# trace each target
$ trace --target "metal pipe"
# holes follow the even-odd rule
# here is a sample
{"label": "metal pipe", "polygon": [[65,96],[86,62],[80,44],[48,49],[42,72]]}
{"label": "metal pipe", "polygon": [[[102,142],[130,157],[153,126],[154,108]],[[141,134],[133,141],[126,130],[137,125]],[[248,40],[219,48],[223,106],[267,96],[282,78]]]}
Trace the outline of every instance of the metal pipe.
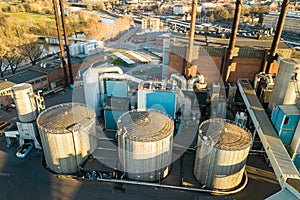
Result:
{"label": "metal pipe", "polygon": [[234,18],[232,28],[231,35],[229,43],[229,46],[226,53],[227,55],[224,57],[226,58],[225,63],[226,65],[224,69],[223,76],[224,81],[227,81],[229,77],[230,73],[230,70],[234,53],[235,46],[236,40],[236,35],[238,31],[238,28],[241,11],[241,0],[236,0]]}
{"label": "metal pipe", "polygon": [[68,84],[68,80],[67,73],[65,57],[64,51],[62,38],[61,29],[59,21],[58,9],[56,0],[52,0],[53,4],[53,6],[55,17],[57,32],[58,37],[59,41],[59,45],[61,54],[61,59],[62,65],[64,72],[65,85],[66,84]]}
{"label": "metal pipe", "polygon": [[177,74],[171,74],[170,78],[171,82],[173,80],[177,80],[181,82],[181,86],[180,89],[182,90],[186,90],[187,88],[187,82],[184,76]]}
{"label": "metal pipe", "polygon": [[100,88],[100,93],[103,94],[104,94],[104,86],[103,79],[118,79],[127,80],[137,83],[141,83],[143,80],[129,75],[127,74],[108,73],[103,73],[99,76]]}
{"label": "metal pipe", "polygon": [[270,74],[266,74],[263,72],[259,72],[261,73],[256,74],[254,84],[254,89],[256,90],[258,86],[258,82],[262,79],[266,79],[268,84],[271,83],[273,83],[273,79],[271,75]]}
{"label": "metal pipe", "polygon": [[218,190],[204,189],[188,187],[182,187],[178,186],[168,185],[153,183],[144,182],[136,181],[125,180],[111,179],[97,179],[97,180],[105,182],[116,183],[120,183],[136,185],[148,186],[155,187],[172,189],[189,191],[200,192],[210,193],[226,195],[234,194],[238,192],[239,192],[245,188],[248,182],[248,177],[245,169],[244,172],[245,180],[241,187],[231,191],[222,191]]}
{"label": "metal pipe", "polygon": [[63,27],[64,37],[65,45],[66,49],[68,65],[70,80],[70,84],[72,85],[74,84],[74,80],[72,68],[71,61],[71,57],[69,49],[68,35],[67,34],[65,23],[65,18],[64,11],[63,0],[59,0],[61,15],[62,29]]}
{"label": "metal pipe", "polygon": [[99,74],[110,72],[115,72],[120,74],[124,74],[121,68],[116,66],[98,67],[93,68],[93,67],[95,63],[93,63],[89,68],[83,75],[84,87],[85,103],[91,107],[93,108],[96,113],[98,117],[100,113],[99,106],[101,101],[100,96],[101,96],[100,92],[99,83]]}
{"label": "metal pipe", "polygon": [[274,61],[276,58],[277,51],[279,42],[280,42],[282,32],[285,20],[286,15],[288,10],[288,7],[290,3],[290,0],[284,0],[281,7],[281,11],[279,16],[277,26],[276,25],[276,30],[272,44],[267,56],[267,59],[264,65],[263,72],[270,73],[272,69],[272,65]]}
{"label": "metal pipe", "polygon": [[204,78],[204,76],[202,75],[198,75],[196,76],[191,78],[188,82],[188,89],[191,90],[192,90],[195,82],[198,81],[201,83],[205,83]]}

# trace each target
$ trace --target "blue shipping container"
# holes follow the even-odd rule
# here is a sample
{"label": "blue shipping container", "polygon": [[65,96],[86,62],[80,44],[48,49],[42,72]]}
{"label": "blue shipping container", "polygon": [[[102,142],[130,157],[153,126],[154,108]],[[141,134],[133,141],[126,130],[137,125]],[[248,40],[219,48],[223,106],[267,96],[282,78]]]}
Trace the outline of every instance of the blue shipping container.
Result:
{"label": "blue shipping container", "polygon": [[295,129],[282,129],[280,130],[279,130],[278,134],[280,138],[284,145],[290,145],[291,143],[295,133]]}
{"label": "blue shipping container", "polygon": [[272,112],[271,120],[277,132],[278,132],[283,129],[296,129],[298,122],[300,118],[300,109],[295,105],[282,105],[275,107]]}

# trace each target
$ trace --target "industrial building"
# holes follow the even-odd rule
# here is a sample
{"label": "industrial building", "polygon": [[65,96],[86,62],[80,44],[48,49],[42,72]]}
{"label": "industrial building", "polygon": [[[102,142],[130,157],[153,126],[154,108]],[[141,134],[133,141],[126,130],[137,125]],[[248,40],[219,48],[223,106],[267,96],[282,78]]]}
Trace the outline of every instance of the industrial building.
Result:
{"label": "industrial building", "polygon": [[151,17],[146,17],[142,18],[142,24],[141,28],[145,30],[149,29],[152,30],[159,30],[161,26],[161,24],[160,19]]}
{"label": "industrial building", "polygon": [[6,106],[14,102],[13,101],[13,100],[11,96],[11,87],[15,85],[15,83],[5,80],[3,82],[1,79],[0,84],[0,106],[3,107],[1,106]]}
{"label": "industrial building", "polygon": [[[262,155],[272,168],[280,188],[278,192],[268,198],[272,200],[288,196],[291,199],[300,199],[299,155],[300,151],[299,74],[299,60],[278,58],[271,70],[263,72],[263,58],[267,55],[265,50],[240,48],[236,50],[232,60],[228,81],[223,84],[221,75],[226,65],[227,54],[224,48],[198,47],[192,48],[194,54],[189,62],[186,58],[186,47],[165,43],[163,54],[163,65],[155,76],[140,78],[131,73],[127,75],[121,67],[108,64],[92,63],[83,74],[84,103],[71,102],[56,105],[46,109],[39,93],[35,93],[32,85],[27,83],[17,84],[11,88],[18,115],[17,132],[4,132],[8,146],[14,140],[18,140],[21,149],[16,152],[17,158],[25,158],[32,148],[42,149],[45,169],[61,178],[70,176],[75,179],[108,182],[116,184],[130,184],[200,192],[219,195],[231,195],[240,192],[247,186],[248,180],[246,165],[249,153]],[[114,52],[116,56],[131,65],[136,63],[122,54]]]}
{"label": "industrial building", "polygon": [[46,75],[44,73],[28,70],[27,70],[20,72],[6,77],[4,78],[8,81],[10,81],[17,84],[26,83],[27,83],[31,84],[34,90],[34,91],[43,90],[47,90],[49,86],[48,80]]}

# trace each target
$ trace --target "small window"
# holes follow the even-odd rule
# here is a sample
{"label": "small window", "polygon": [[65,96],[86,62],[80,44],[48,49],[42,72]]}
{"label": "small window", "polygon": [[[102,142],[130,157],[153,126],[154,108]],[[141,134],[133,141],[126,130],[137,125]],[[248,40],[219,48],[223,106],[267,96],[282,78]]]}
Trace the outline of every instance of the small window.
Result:
{"label": "small window", "polygon": [[285,125],[289,123],[289,119],[291,119],[289,117],[285,117],[284,122]]}
{"label": "small window", "polygon": [[45,77],[40,80],[42,81],[46,81],[46,78]]}

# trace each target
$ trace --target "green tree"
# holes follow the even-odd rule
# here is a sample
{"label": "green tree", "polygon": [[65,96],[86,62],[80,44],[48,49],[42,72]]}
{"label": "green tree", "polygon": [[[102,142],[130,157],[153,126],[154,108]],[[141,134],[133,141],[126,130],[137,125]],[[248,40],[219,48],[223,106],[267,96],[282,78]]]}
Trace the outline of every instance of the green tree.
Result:
{"label": "green tree", "polygon": [[228,10],[223,7],[216,7],[213,12],[214,14],[215,19],[222,20],[227,20],[229,18],[229,14]]}
{"label": "green tree", "polygon": [[77,39],[77,33],[82,33],[83,31],[83,26],[84,24],[80,22],[79,18],[76,16],[69,16],[66,21],[67,29],[68,34],[70,35],[74,34]]}

